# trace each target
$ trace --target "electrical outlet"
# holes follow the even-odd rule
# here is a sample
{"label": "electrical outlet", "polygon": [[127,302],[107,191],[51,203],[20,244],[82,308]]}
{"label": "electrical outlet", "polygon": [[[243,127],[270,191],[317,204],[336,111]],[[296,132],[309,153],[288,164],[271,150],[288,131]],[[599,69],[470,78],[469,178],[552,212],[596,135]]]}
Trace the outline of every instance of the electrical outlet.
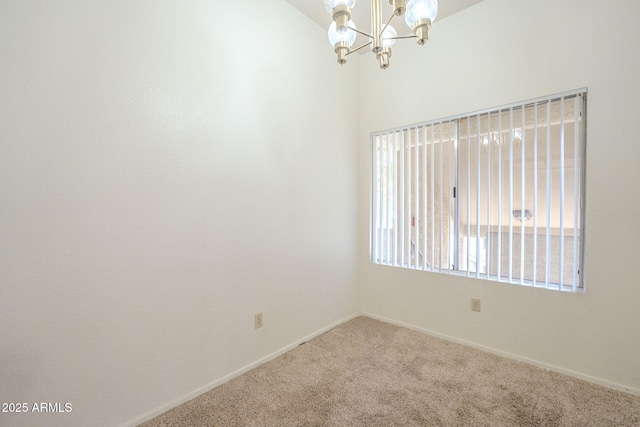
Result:
{"label": "electrical outlet", "polygon": [[259,314],[255,314],[254,319],[254,323],[255,329],[261,328],[263,325],[263,314],[261,313],[257,313]]}
{"label": "electrical outlet", "polygon": [[481,310],[481,300],[476,298],[472,298],[471,301],[471,310],[475,312],[480,312]]}

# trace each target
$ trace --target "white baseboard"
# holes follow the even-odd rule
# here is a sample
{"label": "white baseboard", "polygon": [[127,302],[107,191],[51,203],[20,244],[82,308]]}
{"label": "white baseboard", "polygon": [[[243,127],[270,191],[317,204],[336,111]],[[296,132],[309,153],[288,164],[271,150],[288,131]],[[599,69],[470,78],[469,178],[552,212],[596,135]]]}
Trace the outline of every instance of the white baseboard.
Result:
{"label": "white baseboard", "polygon": [[262,358],[223,377],[167,403],[131,421],[125,423],[120,427],[132,427],[149,420],[167,411],[217,387],[232,379],[245,373],[283,354],[301,344],[335,327],[361,315],[361,313],[357,312],[349,316],[317,331],[286,346],[269,355]]}
{"label": "white baseboard", "polygon": [[640,396],[640,389],[634,388],[585,374],[549,364],[518,355],[506,352],[465,340],[446,335],[423,328],[370,313],[363,313],[361,315],[399,326],[400,326],[436,337],[466,345],[491,353],[533,365],[556,372],[577,378],[613,389]]}

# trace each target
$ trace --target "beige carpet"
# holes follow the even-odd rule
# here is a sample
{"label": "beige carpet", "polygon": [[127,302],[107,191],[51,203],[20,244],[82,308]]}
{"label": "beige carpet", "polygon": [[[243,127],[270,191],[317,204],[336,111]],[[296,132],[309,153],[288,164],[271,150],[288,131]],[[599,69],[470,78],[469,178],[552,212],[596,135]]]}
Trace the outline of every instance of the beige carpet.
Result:
{"label": "beige carpet", "polygon": [[329,331],[277,358],[141,425],[145,426],[587,426],[640,426],[640,397],[613,390],[400,327],[364,317],[359,317]]}

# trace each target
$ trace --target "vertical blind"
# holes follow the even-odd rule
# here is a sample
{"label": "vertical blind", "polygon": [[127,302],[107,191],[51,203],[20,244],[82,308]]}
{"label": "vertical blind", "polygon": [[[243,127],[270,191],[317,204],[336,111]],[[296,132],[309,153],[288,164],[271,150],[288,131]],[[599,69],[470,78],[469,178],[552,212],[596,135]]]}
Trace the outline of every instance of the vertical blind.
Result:
{"label": "vertical blind", "polygon": [[374,263],[554,289],[578,291],[584,288],[582,269],[584,231],[584,201],[586,90],[580,90],[468,114],[373,133],[371,231],[371,259]]}

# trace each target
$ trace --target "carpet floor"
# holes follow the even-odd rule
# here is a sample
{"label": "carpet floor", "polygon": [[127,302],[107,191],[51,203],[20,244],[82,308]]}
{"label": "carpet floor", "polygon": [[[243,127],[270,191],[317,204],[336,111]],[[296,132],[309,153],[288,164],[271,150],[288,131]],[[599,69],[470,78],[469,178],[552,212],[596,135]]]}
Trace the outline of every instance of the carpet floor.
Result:
{"label": "carpet floor", "polygon": [[640,397],[614,390],[588,382],[366,317],[358,317],[335,328],[256,368],[145,423],[140,426],[495,426],[640,426]]}

